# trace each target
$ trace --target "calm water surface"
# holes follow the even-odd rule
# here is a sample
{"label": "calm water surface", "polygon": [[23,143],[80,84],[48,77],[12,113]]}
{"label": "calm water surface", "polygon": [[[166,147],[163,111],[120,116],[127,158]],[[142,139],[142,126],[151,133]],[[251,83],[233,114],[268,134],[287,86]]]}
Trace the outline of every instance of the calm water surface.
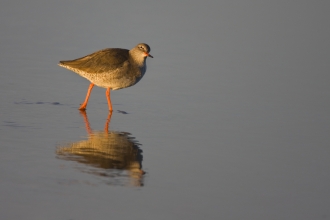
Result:
{"label": "calm water surface", "polygon": [[[101,1],[35,1],[9,1],[1,6],[0,71],[0,136],[1,142],[0,167],[0,211],[1,219],[171,219],[329,219],[330,190],[329,157],[330,153],[329,54],[329,3],[314,3],[302,0],[299,4],[285,2],[263,3],[255,1],[158,2],[147,0],[134,3]],[[149,43],[154,59],[147,59],[148,70],[144,78],[134,87],[112,92],[113,114],[109,115],[103,88],[95,88],[92,92],[87,112],[76,110],[84,99],[89,83],[74,73],[57,66],[59,60],[74,59],[107,47],[133,48],[139,42]]]}

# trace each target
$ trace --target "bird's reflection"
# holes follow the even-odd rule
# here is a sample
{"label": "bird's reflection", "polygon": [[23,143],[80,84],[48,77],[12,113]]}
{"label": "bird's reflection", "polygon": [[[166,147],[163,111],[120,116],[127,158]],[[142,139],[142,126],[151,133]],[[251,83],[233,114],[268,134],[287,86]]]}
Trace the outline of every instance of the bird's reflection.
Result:
{"label": "bird's reflection", "polygon": [[108,184],[115,185],[125,185],[127,184],[135,186],[143,186],[143,176],[144,172],[142,169],[142,151],[139,147],[140,144],[127,132],[108,131],[112,113],[110,112],[106,121],[104,131],[93,131],[91,128],[85,111],[81,111],[81,115],[83,116],[88,135],[88,139],[70,143],[58,147],[57,152],[58,158],[66,160],[75,161],[88,165],[83,167],[81,171],[100,176],[109,177],[106,181]]}

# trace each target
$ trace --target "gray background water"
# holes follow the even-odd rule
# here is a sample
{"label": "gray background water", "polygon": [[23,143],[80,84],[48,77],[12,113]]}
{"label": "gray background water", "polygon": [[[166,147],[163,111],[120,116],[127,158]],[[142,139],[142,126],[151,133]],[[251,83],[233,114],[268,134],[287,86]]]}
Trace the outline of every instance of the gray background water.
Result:
{"label": "gray background water", "polygon": [[[330,3],[326,1],[244,1],[240,0],[182,1],[110,1],[15,0],[2,2],[0,9],[0,92],[0,136],[1,140],[0,169],[0,219],[198,219],[330,219],[330,188],[330,144],[329,63],[330,40],[329,15]],[[74,59],[107,47],[133,48],[139,42],[149,43],[154,59],[147,59],[148,69],[144,78],[134,87],[112,92],[114,110],[109,129],[113,132],[128,132],[139,144],[142,169],[147,173],[138,180],[141,184],[128,184],[133,179],[125,169],[104,168],[77,161],[81,156],[61,158],[58,152],[59,146],[87,140],[84,118],[77,109],[85,96],[89,82],[71,72],[57,66],[59,60]],[[104,89],[95,88],[91,96],[87,114],[91,129],[102,132],[108,115]]]}

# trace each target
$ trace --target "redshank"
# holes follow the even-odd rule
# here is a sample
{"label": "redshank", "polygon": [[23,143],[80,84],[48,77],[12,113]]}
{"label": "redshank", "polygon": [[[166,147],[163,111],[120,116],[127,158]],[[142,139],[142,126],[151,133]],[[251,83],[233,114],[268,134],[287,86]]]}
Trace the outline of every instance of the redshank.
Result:
{"label": "redshank", "polygon": [[116,90],[132,86],[139,82],[146,72],[146,60],[147,56],[153,58],[149,53],[151,48],[145,43],[139,43],[137,46],[130,50],[118,48],[109,48],[98,51],[78,59],[65,61],[60,61],[59,65],[72,71],[87,79],[92,83],[89,86],[85,100],[79,107],[80,110],[86,110],[87,105],[90,94],[94,85],[104,88],[106,88],[106,95],[109,111],[112,111],[112,106],[110,96],[110,90]]}

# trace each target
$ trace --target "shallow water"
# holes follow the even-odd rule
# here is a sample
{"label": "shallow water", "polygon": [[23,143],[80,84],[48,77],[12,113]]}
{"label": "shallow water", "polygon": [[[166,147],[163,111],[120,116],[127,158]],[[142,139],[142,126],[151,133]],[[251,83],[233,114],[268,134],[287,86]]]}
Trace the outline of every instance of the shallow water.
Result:
{"label": "shallow water", "polygon": [[[1,140],[0,169],[0,213],[3,219],[199,219],[327,219],[330,215],[328,205],[330,201],[329,147],[330,109],[329,66],[329,3],[302,2],[298,5],[286,2],[262,3],[255,1],[157,2],[145,0],[137,3],[96,1],[46,1],[11,1],[1,6],[0,71],[0,136]],[[76,109],[84,99],[89,82],[73,73],[56,65],[61,60],[77,58],[105,47],[131,48],[140,42],[149,43],[154,59],[147,59],[148,70],[144,78],[134,87],[111,92],[114,113],[109,117],[103,88],[94,88],[85,114]]]}

